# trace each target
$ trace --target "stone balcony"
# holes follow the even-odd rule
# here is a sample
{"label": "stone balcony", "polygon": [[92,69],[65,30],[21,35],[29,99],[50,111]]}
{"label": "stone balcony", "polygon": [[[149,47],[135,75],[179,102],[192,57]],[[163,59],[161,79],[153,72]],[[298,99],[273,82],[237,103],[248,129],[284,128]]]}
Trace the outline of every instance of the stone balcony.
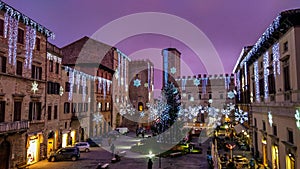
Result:
{"label": "stone balcony", "polygon": [[22,121],[6,122],[0,123],[0,134],[4,134],[9,133],[25,131],[29,129],[29,124],[28,120],[24,120]]}

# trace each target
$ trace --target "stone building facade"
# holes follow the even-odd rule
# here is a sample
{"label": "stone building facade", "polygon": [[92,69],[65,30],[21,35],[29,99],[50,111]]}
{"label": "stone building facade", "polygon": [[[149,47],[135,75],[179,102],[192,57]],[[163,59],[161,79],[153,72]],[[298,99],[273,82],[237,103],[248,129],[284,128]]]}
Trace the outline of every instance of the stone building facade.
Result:
{"label": "stone building facade", "polygon": [[46,135],[44,128],[45,124],[44,116],[46,111],[46,72],[45,68],[47,56],[46,53],[46,46],[48,37],[53,36],[53,33],[38,23],[3,2],[0,2],[0,62],[1,66],[0,81],[0,147],[0,162],[1,160],[0,168],[14,168],[19,164],[34,163],[44,158],[46,154],[46,145],[44,139]]}
{"label": "stone building facade", "polygon": [[250,50],[245,50],[246,54],[239,59],[235,68],[237,79],[237,87],[240,92],[241,104],[245,104],[250,103],[249,108],[252,115],[252,145],[254,155],[261,160],[264,165],[273,168],[277,168],[293,169],[300,168],[299,150],[300,132],[299,93],[299,71],[298,66],[300,59],[299,51],[300,33],[299,24],[300,26],[300,9],[295,9],[281,12],[266,30],[256,43]]}

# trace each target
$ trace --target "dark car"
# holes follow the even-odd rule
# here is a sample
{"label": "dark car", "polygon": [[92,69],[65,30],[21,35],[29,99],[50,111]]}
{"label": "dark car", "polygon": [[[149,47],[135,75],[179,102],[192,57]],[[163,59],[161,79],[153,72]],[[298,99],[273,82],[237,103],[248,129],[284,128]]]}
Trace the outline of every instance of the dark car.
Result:
{"label": "dark car", "polygon": [[70,160],[75,161],[80,157],[80,153],[79,148],[75,147],[65,147],[60,149],[55,152],[54,152],[48,157],[48,161],[54,162],[55,161],[66,160]]}

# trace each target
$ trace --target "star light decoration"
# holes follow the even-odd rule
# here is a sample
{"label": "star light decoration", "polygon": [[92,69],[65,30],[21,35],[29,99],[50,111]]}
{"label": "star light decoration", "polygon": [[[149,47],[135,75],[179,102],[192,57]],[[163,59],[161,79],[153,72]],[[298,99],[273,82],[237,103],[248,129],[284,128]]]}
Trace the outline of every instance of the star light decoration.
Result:
{"label": "star light decoration", "polygon": [[272,127],[273,121],[272,113],[270,112],[268,112],[268,120],[271,127]]}
{"label": "star light decoration", "polygon": [[103,120],[103,115],[100,113],[96,113],[98,114],[92,114],[94,115],[93,120],[96,124],[98,124],[102,122]]}
{"label": "star light decoration", "polygon": [[134,82],[133,86],[134,85],[136,87],[142,86],[141,85],[141,80],[137,79],[135,79]]}
{"label": "star light decoration", "polygon": [[38,85],[36,81],[35,80],[32,84],[31,91],[33,91],[34,95],[38,90]]}
{"label": "star light decoration", "polygon": [[199,86],[200,84],[200,80],[198,79],[194,79],[193,83],[194,83],[195,86]]}
{"label": "star light decoration", "polygon": [[171,73],[174,74],[175,74],[177,70],[176,69],[175,67],[172,67],[170,70]]}
{"label": "star light decoration", "polygon": [[300,114],[299,110],[296,110],[295,116],[296,124],[296,125],[300,131]]}
{"label": "star light decoration", "polygon": [[235,115],[235,121],[237,121],[241,123],[245,123],[243,122],[248,121],[248,112],[244,112],[243,110],[236,110]]}
{"label": "star light decoration", "polygon": [[61,86],[60,85],[59,95],[62,96],[64,92],[64,88]]}
{"label": "star light decoration", "polygon": [[144,83],[144,87],[147,88],[148,88],[148,83],[146,83],[148,82]]}

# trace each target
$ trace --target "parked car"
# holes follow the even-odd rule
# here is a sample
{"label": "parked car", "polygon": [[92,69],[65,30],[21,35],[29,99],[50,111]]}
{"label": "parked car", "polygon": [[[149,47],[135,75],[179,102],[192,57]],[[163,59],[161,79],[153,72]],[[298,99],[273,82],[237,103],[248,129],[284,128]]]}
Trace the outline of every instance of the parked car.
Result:
{"label": "parked car", "polygon": [[127,127],[118,127],[120,128],[116,128],[116,132],[117,131],[121,134],[125,134],[126,135],[129,131]]}
{"label": "parked car", "polygon": [[55,162],[53,161],[69,160],[75,161],[80,157],[80,153],[79,148],[75,147],[65,147],[60,149],[55,152],[51,153],[49,157],[48,156],[48,161]]}
{"label": "parked car", "polygon": [[78,147],[79,149],[79,151],[89,152],[90,150],[90,144],[87,142],[77,142],[76,144],[75,142],[75,147]]}

